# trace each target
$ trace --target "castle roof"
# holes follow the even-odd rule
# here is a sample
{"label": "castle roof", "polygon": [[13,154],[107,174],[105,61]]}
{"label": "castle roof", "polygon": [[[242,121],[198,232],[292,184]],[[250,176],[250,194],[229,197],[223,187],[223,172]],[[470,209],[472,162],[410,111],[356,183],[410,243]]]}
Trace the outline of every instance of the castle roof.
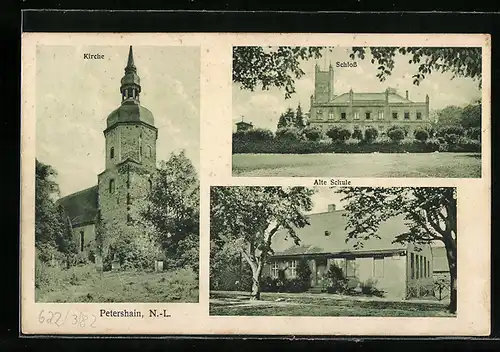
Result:
{"label": "castle roof", "polygon": [[94,223],[98,210],[98,187],[97,185],[69,195],[59,199],[57,203],[63,206],[67,215],[70,218],[72,226],[75,227],[87,224]]}
{"label": "castle roof", "polygon": [[372,238],[363,241],[363,248],[354,249],[355,240],[351,240],[346,243],[347,233],[346,227],[347,223],[347,218],[343,215],[345,211],[341,210],[314,214],[307,216],[310,224],[300,229],[296,229],[298,235],[301,240],[299,245],[295,245],[294,240],[289,236],[285,230],[280,231],[273,237],[272,246],[276,255],[282,256],[289,255],[318,254],[343,254],[369,252],[392,251],[406,249],[405,245],[392,243],[396,235],[406,232],[408,228],[401,216],[390,218],[386,222],[382,223],[376,233],[381,238]]}
{"label": "castle roof", "polygon": [[[385,102],[386,96],[385,91],[380,93],[352,93],[353,97],[353,101],[372,101],[372,102],[376,101]],[[389,92],[388,97],[389,103],[411,103],[414,101],[405,98],[394,92]],[[334,98],[331,102],[338,103],[348,103],[350,98],[350,93],[344,93]]]}

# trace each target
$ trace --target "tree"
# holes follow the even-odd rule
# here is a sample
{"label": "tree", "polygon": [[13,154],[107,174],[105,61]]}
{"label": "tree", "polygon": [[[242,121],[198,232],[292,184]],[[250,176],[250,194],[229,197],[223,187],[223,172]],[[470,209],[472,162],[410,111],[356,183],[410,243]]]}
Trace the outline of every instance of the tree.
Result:
{"label": "tree", "polygon": [[466,129],[477,128],[481,129],[481,116],[482,110],[481,101],[477,100],[463,108],[462,113],[461,120],[460,122],[462,127]]}
{"label": "tree", "polygon": [[449,106],[437,112],[438,116],[438,124],[441,126],[457,126],[461,125],[462,119],[463,110],[461,107],[455,106]]}
{"label": "tree", "polygon": [[272,87],[280,88],[285,88],[285,99],[290,98],[295,92],[295,79],[299,79],[306,73],[300,68],[301,61],[305,60],[321,58],[323,47],[304,47],[294,46],[267,47],[251,46],[235,46],[233,49],[233,74],[232,78],[233,82],[239,84],[241,89],[253,91],[259,86],[264,90],[268,90]]}
{"label": "tree", "polygon": [[307,126],[309,127],[304,128],[303,133],[307,140],[312,141],[318,141],[322,139],[323,135],[323,133],[321,129],[317,127]]}
{"label": "tree", "polygon": [[286,111],[285,113],[281,114],[277,125],[277,129],[287,128],[296,127],[295,120],[295,113],[289,106]]}
{"label": "tree", "polygon": [[[152,189],[144,203],[140,208],[140,214],[143,219],[151,224],[158,233],[159,239],[167,257],[174,265],[179,267],[187,265],[192,267],[196,271],[198,267],[199,227],[199,183],[198,176],[194,167],[183,151],[177,154],[172,153],[166,162],[162,161],[153,177]],[[187,254],[184,250],[188,248],[192,249]],[[184,257],[189,253],[188,257]]]}
{"label": "tree", "polygon": [[234,186],[211,187],[210,196],[210,229],[211,237],[222,243],[230,243],[235,246],[250,266],[252,271],[252,284],[251,299],[256,300],[260,299],[260,283],[263,266],[269,257],[273,254],[272,243],[273,238],[279,230],[286,231],[287,235],[293,239],[296,244],[300,244],[300,238],[296,232],[296,228],[301,228],[309,224],[308,220],[304,212],[312,209],[311,197],[314,191],[304,187],[298,187],[284,188],[280,187]]}
{"label": "tree", "polygon": [[409,231],[400,234],[396,234],[393,243],[415,243],[416,245],[431,244],[438,240],[445,245],[450,273],[450,303],[449,310],[455,314],[457,303],[457,202],[456,189],[451,187],[405,187],[381,188],[351,187],[353,188],[341,188],[336,192],[344,194],[342,201],[347,202],[345,215],[348,219],[346,227],[348,231],[346,241],[355,240],[354,247],[359,248],[363,246],[363,241],[373,237],[379,238],[376,232],[382,222],[394,216],[402,215],[406,221]]}
{"label": "tree", "polygon": [[372,127],[367,127],[364,133],[364,140],[369,143],[370,143],[376,140],[378,136],[378,131],[376,128]]}
{"label": "tree", "polygon": [[301,129],[305,128],[307,125],[306,117],[305,116],[302,110],[300,103],[299,103],[296,110],[295,115],[294,124],[296,128]]}
{"label": "tree", "polygon": [[397,142],[398,142],[404,139],[405,137],[405,133],[403,129],[399,128],[392,128],[387,131],[387,135],[392,141]]}
{"label": "tree", "polygon": [[287,128],[282,128],[277,130],[276,133],[276,138],[280,140],[293,141],[299,141],[303,139],[304,137],[301,130],[298,129],[294,127],[289,127]]}
{"label": "tree", "polygon": [[412,76],[414,85],[419,85],[422,80],[429,74],[433,72],[452,72],[453,78],[458,77],[470,78],[477,81],[480,88],[482,83],[482,76],[481,72],[482,68],[481,62],[482,58],[481,47],[378,47],[353,47],[350,56],[353,60],[357,58],[364,60],[370,54],[372,64],[378,64],[378,70],[377,77],[382,82],[390,75],[395,66],[395,60],[396,55],[408,55],[410,58],[408,63],[418,65],[417,72]]}

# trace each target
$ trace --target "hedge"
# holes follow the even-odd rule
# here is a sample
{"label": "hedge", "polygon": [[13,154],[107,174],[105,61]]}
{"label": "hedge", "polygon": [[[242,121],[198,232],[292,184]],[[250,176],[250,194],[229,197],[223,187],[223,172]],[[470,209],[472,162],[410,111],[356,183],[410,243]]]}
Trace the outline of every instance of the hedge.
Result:
{"label": "hedge", "polygon": [[258,154],[302,154],[325,153],[372,153],[376,152],[383,153],[426,153],[439,151],[442,152],[481,152],[481,143],[476,140],[469,140],[461,137],[457,144],[448,144],[443,140],[433,139],[429,139],[425,142],[414,140],[405,140],[398,142],[383,140],[370,143],[359,142],[351,139],[343,143],[308,141],[287,141],[276,139],[264,142],[258,141],[253,141],[233,140],[233,154],[251,153]]}

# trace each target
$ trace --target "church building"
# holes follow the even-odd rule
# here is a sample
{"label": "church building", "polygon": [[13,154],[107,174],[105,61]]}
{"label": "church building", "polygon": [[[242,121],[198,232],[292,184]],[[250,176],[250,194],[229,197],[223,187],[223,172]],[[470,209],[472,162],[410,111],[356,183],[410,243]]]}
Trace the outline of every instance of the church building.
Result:
{"label": "church building", "polygon": [[318,127],[326,132],[334,126],[347,128],[352,131],[356,129],[363,131],[369,127],[375,127],[382,135],[392,126],[400,126],[411,134],[416,128],[425,126],[431,122],[429,118],[429,98],[427,94],[424,102],[417,102],[410,100],[408,90],[404,96],[399,95],[394,88],[388,88],[382,92],[354,92],[351,88],[349,92],[337,95],[334,89],[334,71],[331,63],[328,70],[324,71],[316,63],[315,70],[315,86],[314,93],[310,99],[310,112],[309,117],[310,125]]}
{"label": "church building", "polygon": [[71,222],[74,238],[77,243],[79,252],[85,252],[95,247],[95,227],[98,215],[104,224],[110,222],[125,224],[130,223],[133,219],[135,202],[146,195],[152,187],[151,177],[156,167],[156,143],[158,135],[158,131],[154,124],[154,118],[152,112],[140,105],[141,84],[134,61],[132,46],[130,47],[124,75],[120,85],[121,101],[120,106],[108,115],[103,133],[105,140],[105,169],[97,177],[97,185],[61,198],[57,202],[63,206]]}

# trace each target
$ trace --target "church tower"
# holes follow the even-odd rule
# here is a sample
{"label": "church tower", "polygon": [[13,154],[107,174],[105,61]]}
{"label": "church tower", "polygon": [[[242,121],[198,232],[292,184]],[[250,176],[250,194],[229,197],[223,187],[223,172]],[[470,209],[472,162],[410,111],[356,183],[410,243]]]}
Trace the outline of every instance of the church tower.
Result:
{"label": "church tower", "polygon": [[158,133],[154,123],[154,118],[152,112],[140,105],[141,84],[134,61],[132,46],[130,46],[127,63],[120,87],[121,99],[121,105],[108,116],[104,132],[105,142],[105,170],[98,177],[98,208],[100,212],[101,218],[104,223],[116,222],[124,224],[130,223],[134,218],[134,206],[138,200],[146,196],[152,187],[151,177],[156,167],[156,142]]}

